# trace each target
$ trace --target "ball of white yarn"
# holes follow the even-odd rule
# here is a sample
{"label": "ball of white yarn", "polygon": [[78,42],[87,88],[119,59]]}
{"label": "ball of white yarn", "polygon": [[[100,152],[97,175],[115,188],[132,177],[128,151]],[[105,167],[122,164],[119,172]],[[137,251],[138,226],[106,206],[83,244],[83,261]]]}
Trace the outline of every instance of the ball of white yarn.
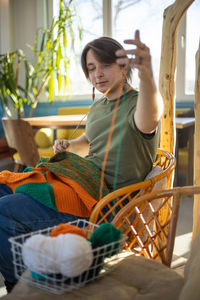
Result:
{"label": "ball of white yarn", "polygon": [[59,244],[63,244],[63,252],[61,246],[60,249],[59,254],[60,266],[60,270],[61,274],[62,274],[69,277],[73,277],[77,276],[81,274],[91,266],[93,261],[93,253],[91,245],[85,238],[79,235],[75,234],[67,234],[63,235],[59,235],[57,238],[61,240],[63,237],[63,242]]}
{"label": "ball of white yarn", "polygon": [[90,243],[86,239],[79,235],[75,234],[62,234],[56,237],[50,237],[38,234],[31,237],[26,240],[23,246],[22,253],[24,262],[27,267],[32,270],[36,272],[49,273],[60,273],[68,277],[73,277],[77,276],[81,274],[90,267],[93,261],[93,254],[92,249]]}
{"label": "ball of white yarn", "polygon": [[59,273],[59,266],[56,261],[56,244],[52,238],[39,234],[32,236],[26,240],[23,246],[22,253],[23,260],[25,265],[30,269],[36,272],[49,273]]}

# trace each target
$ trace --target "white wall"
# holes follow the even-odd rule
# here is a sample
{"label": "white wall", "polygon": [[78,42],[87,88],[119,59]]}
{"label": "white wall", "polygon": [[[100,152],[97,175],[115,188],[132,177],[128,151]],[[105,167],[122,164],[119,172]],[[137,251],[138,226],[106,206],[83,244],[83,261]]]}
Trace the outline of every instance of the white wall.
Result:
{"label": "white wall", "polygon": [[46,26],[46,17],[45,13],[46,9],[46,0],[0,0],[0,53],[4,53],[8,51],[13,51],[21,48],[32,62],[34,58],[33,52],[27,47],[27,44],[34,46],[34,41],[37,28]]}
{"label": "white wall", "polygon": [[34,56],[33,52],[27,47],[27,44],[34,45],[34,41],[36,30],[36,23],[37,25],[36,18],[37,20],[36,11],[36,7],[37,1],[33,0],[10,0],[13,4],[13,21],[14,49],[23,49],[26,54],[28,58],[32,60]]}
{"label": "white wall", "polygon": [[11,37],[12,33],[11,31],[12,27],[11,7],[11,4],[9,0],[0,0],[0,53],[4,53],[12,50],[12,41]]}
{"label": "white wall", "polygon": [[[52,10],[52,0],[0,0],[0,54],[17,50],[22,49],[30,62],[34,64],[35,62],[35,57],[34,52],[26,45],[28,44],[34,47],[35,36],[38,28],[43,28],[47,26],[47,12],[51,8]],[[20,84],[24,87],[24,77],[23,64],[20,69],[19,80]],[[45,102],[45,98],[43,95],[44,100]]]}

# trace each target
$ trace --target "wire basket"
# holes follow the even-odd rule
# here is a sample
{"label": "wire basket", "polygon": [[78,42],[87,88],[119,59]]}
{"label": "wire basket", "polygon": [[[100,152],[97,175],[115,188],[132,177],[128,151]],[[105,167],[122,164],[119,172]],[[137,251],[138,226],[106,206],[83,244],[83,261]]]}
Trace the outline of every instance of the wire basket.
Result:
{"label": "wire basket", "polygon": [[[75,277],[68,277],[61,274],[50,273],[46,274],[42,272],[36,273],[30,270],[27,270],[27,267],[24,262],[22,253],[23,245],[27,238],[37,234],[49,235],[50,231],[57,226],[25,234],[8,239],[11,243],[11,248],[13,255],[13,261],[15,273],[16,278],[20,279],[25,282],[29,284],[56,294],[61,294],[67,291],[70,291],[74,289],[77,289],[83,286],[87,283],[105,274],[114,268],[120,260],[120,254],[124,247],[126,236],[122,236],[122,237],[119,241],[115,242],[93,249],[93,262],[89,269],[84,272],[80,275]],[[88,240],[92,233],[98,226],[98,225],[92,223],[85,220],[80,220],[67,223],[73,225],[77,226],[83,229],[87,234]],[[80,259],[84,259],[85,254],[78,258]]]}

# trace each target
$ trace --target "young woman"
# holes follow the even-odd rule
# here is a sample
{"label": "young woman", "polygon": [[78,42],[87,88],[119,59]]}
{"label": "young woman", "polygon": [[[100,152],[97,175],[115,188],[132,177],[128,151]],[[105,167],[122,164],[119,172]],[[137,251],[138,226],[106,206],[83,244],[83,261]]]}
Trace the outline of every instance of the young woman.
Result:
{"label": "young woman", "polygon": [[[81,61],[83,70],[93,87],[105,95],[102,99],[96,102],[90,110],[87,120],[86,133],[76,140],[66,141],[55,141],[54,150],[56,154],[53,158],[40,161],[36,168],[27,168],[24,173],[15,173],[4,171],[0,173],[0,271],[4,277],[7,290],[10,291],[17,281],[15,277],[10,246],[8,239],[13,236],[27,233],[80,218],[88,218],[94,206],[100,198],[114,189],[143,180],[152,167],[157,151],[159,136],[159,122],[162,111],[162,104],[159,99],[152,72],[150,51],[141,41],[137,30],[134,39],[125,41],[125,43],[133,45],[134,49],[126,50],[115,40],[105,37],[97,39],[86,45],[82,54]],[[130,86],[131,68],[137,68],[140,81],[139,93]],[[77,147],[87,147],[88,155],[84,158],[75,155]],[[127,55],[131,55],[130,60]]]}
{"label": "young woman", "polygon": [[[107,95],[92,107],[87,118],[86,133],[77,139],[72,140],[68,142],[61,140],[55,141],[54,148],[55,153],[64,151],[76,152],[77,148],[84,147],[89,149],[89,153],[85,158],[95,163],[101,170],[105,155],[107,142],[109,134],[112,129],[111,121],[117,104],[117,111],[107,158],[105,165],[104,175],[105,181],[110,190],[118,188],[141,181],[151,169],[156,156],[159,136],[159,122],[162,112],[162,103],[158,95],[152,72],[150,51],[140,40],[139,33],[137,30],[134,40],[126,40],[125,43],[135,45],[135,49],[125,51],[121,45],[116,41],[110,38],[103,37],[90,42],[83,50],[81,59],[82,67],[86,77],[96,89],[103,94],[107,93]],[[131,87],[130,83],[131,75],[131,68],[138,68],[138,75],[140,79],[139,93]],[[131,55],[135,58],[128,59],[127,55]],[[118,163],[118,167],[116,170],[116,163]]]}

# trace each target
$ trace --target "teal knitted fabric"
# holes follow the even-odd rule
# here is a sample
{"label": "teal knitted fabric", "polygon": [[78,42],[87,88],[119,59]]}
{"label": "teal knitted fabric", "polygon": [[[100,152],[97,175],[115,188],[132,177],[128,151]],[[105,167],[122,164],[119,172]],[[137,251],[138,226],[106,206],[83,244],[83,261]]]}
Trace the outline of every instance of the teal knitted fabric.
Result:
{"label": "teal knitted fabric", "polygon": [[51,208],[57,211],[56,205],[55,204],[55,200],[53,188],[50,184],[43,182],[45,183],[29,183],[18,186],[15,190],[15,193],[22,193],[26,194],[30,196],[36,200],[50,208]]}
{"label": "teal knitted fabric", "polygon": [[[104,246],[104,245],[119,241],[121,238],[122,234],[121,230],[117,229],[113,224],[109,223],[102,223],[92,234],[90,240],[93,249],[99,247]],[[107,251],[107,255],[105,256],[110,256],[115,254],[118,252],[119,248],[119,243],[117,243],[112,246],[108,246],[105,251],[105,254]],[[115,251],[110,251],[113,249]]]}
{"label": "teal knitted fabric", "polygon": [[[30,167],[28,167],[24,169],[23,172],[24,173],[36,171],[32,168]],[[46,173],[45,172],[41,172],[40,170],[40,173],[44,175],[45,179],[46,177]]]}

